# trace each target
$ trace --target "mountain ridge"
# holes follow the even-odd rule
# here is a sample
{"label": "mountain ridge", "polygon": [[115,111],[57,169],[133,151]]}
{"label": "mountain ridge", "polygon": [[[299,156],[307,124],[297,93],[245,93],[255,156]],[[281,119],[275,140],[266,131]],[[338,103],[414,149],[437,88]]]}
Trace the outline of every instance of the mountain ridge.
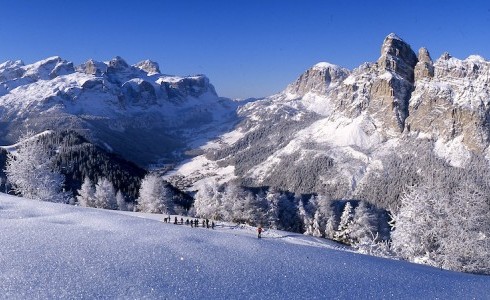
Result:
{"label": "mountain ridge", "polygon": [[164,177],[178,187],[193,191],[208,180],[223,182],[235,180],[246,186],[268,186],[299,193],[329,193],[336,197],[360,197],[371,179],[386,181],[386,176],[397,176],[395,164],[403,153],[416,152],[412,163],[416,165],[429,161],[439,166],[464,167],[475,157],[490,158],[490,63],[476,54],[462,60],[452,57],[446,52],[434,61],[428,49],[420,48],[416,54],[409,44],[395,34],[390,34],[382,40],[379,58],[351,70],[326,62],[316,63],[279,93],[265,98],[240,101],[219,97],[209,79],[203,75],[181,77],[163,74],[158,63],[146,60],[131,66],[119,56],[107,62],[88,61],[77,66],[57,56],[27,66],[20,61],[11,61],[0,64],[0,131],[3,143],[12,144],[20,131],[28,129],[38,132],[51,129],[74,130],[96,144],[142,166],[170,171]]}

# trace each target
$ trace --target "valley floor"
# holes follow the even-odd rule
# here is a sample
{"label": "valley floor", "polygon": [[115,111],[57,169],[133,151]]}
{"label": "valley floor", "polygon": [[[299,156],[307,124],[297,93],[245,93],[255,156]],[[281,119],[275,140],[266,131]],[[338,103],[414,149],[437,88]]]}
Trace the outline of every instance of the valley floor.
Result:
{"label": "valley floor", "polygon": [[257,239],[254,228],[220,223],[215,230],[163,223],[164,216],[93,209],[28,200],[0,194],[0,270],[0,292],[2,298],[17,299],[89,298],[212,299],[459,299],[490,299],[490,276],[480,276],[441,270],[421,265],[357,254],[342,246],[325,240],[292,233],[270,230],[265,231],[261,240]]}

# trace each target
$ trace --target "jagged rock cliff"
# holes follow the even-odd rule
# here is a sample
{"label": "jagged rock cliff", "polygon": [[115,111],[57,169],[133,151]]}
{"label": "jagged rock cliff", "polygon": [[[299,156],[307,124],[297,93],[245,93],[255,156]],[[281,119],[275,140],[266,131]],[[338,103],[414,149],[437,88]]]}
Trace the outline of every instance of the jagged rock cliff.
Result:
{"label": "jagged rock cliff", "polygon": [[326,62],[322,62],[315,65],[304,73],[293,83],[286,88],[285,92],[293,95],[296,97],[301,97],[309,93],[325,94],[328,90],[337,86],[349,75],[350,71],[344,68]]}
{"label": "jagged rock cliff", "polygon": [[490,113],[489,109],[490,101],[490,63],[479,56],[471,56],[464,60],[455,59],[445,52],[433,65],[433,76],[425,76],[416,81],[415,88],[410,101],[410,116],[407,122],[407,127],[412,132],[428,134],[435,138],[440,138],[447,142],[458,138],[468,149],[482,153],[487,149],[490,141]]}
{"label": "jagged rock cliff", "polygon": [[427,49],[423,47],[419,49],[418,56],[418,61],[415,67],[414,71],[414,75],[415,81],[421,80],[424,79],[431,79],[434,75],[434,68],[432,59]]}

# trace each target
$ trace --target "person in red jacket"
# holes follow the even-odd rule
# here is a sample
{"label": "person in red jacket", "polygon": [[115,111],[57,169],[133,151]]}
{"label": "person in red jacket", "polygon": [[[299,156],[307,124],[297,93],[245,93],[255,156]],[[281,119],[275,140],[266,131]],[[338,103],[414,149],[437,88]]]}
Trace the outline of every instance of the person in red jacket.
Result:
{"label": "person in red jacket", "polygon": [[257,229],[258,234],[258,238],[261,238],[261,234],[263,230],[261,226],[260,225]]}

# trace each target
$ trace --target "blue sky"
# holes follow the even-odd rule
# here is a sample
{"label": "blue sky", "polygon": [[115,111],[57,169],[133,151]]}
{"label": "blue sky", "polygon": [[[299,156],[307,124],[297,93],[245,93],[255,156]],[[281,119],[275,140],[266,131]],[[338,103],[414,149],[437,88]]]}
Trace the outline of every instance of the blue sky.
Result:
{"label": "blue sky", "polygon": [[479,54],[490,60],[490,1],[375,1],[253,0],[249,1],[231,0],[195,0],[83,1],[60,1],[0,0],[0,61],[22,59],[27,64],[56,54],[79,65],[90,58],[105,61],[119,55],[131,64],[147,58],[159,62],[162,73],[179,75],[206,74],[222,96],[243,98],[266,96],[281,90],[308,68],[317,62],[326,61],[352,69],[364,62],[377,60],[383,38],[391,32],[395,32],[412,46],[416,52],[421,45],[427,47],[435,60],[445,51],[458,58],[464,58],[471,54]]}

